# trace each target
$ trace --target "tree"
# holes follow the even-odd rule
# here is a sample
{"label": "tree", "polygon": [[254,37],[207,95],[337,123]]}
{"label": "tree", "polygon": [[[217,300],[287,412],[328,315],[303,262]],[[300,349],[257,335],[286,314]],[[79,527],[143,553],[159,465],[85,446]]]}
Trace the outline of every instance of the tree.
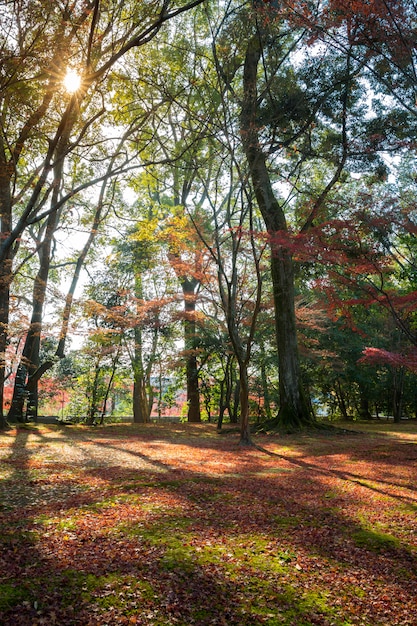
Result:
{"label": "tree", "polygon": [[[148,43],[159,31],[163,24],[199,4],[202,0],[176,5],[168,0],[148,4],[139,11],[136,3],[113,2],[107,5],[97,0],[61,7],[47,2],[25,5],[9,3],[3,7],[2,30],[0,34],[0,48],[3,59],[0,92],[3,104],[2,110],[0,146],[0,207],[2,219],[2,240],[0,248],[0,324],[2,331],[0,338],[0,353],[4,355],[7,342],[7,334],[10,285],[13,279],[13,260],[18,250],[21,237],[30,224],[48,220],[47,235],[40,248],[42,259],[39,280],[47,271],[48,252],[52,235],[56,227],[59,213],[72,196],[101,179],[100,174],[62,194],[61,190],[65,163],[85,143],[89,130],[97,128],[98,119],[104,115],[105,89],[101,89],[109,79],[113,67],[132,50]],[[66,106],[61,106],[62,81],[69,64],[75,64],[81,77],[79,89],[66,99]],[[5,363],[0,366],[0,388],[3,388]],[[119,161],[116,166],[117,173],[124,169]],[[18,210],[14,219],[13,212],[17,206]]]}
{"label": "tree", "polygon": [[[277,193],[277,177],[275,168],[279,166],[278,154],[289,163],[282,168],[281,179],[290,182],[299,180],[301,169],[309,161],[320,158],[320,148],[329,138],[319,117],[326,101],[337,85],[340,93],[339,111],[351,81],[351,71],[348,66],[336,77],[331,75],[319,89],[314,83],[323,67],[315,61],[316,76],[308,75],[303,66],[296,72],[294,53],[299,50],[308,57],[308,50],[303,41],[306,32],[291,30],[282,15],[273,9],[260,10],[255,7],[255,11],[244,11],[234,17],[232,9],[227,18],[219,21],[214,40],[214,55],[218,73],[239,110],[238,114],[242,146],[248,166],[255,197],[269,237],[271,253],[271,271],[275,309],[275,336],[277,344],[280,385],[280,404],[278,423],[291,427],[314,423],[307,391],[302,383],[298,347],[295,311],[295,286],[292,235],[288,222],[292,217],[292,205]],[[343,116],[339,134],[333,133],[333,144],[339,143],[339,150],[334,155],[334,172],[327,176],[300,222],[300,230],[309,228],[323,206],[327,196],[340,177],[345,160],[346,122]],[[232,46],[227,43],[228,31],[239,33],[240,41]],[[310,98],[306,96],[305,87],[306,81],[312,88]],[[295,182],[292,192],[298,193],[298,186]],[[318,145],[312,149],[313,140]]]}
{"label": "tree", "polygon": [[[204,183],[206,201],[211,213],[210,219],[212,232],[207,233],[195,222],[195,227],[213,262],[217,278],[216,282],[206,280],[207,288],[213,284],[220,297],[216,303],[216,294],[211,295],[211,307],[217,312],[216,316],[218,320],[220,310],[228,338],[228,345],[238,369],[239,375],[240,441],[241,445],[251,445],[251,439],[249,417],[249,405],[250,383],[248,370],[250,365],[258,316],[261,309],[263,280],[264,276],[263,257],[265,246],[264,241],[256,237],[255,218],[250,191],[236,164],[235,151],[236,147],[230,142],[224,149],[222,162],[216,160],[217,170],[213,161],[211,167],[217,184],[213,185],[208,181]],[[228,390],[229,400],[225,403],[222,397],[217,430],[221,429],[223,412],[227,405],[230,413],[230,400],[231,388],[229,384]],[[223,383],[227,383],[232,371],[233,361],[226,355],[227,361]]]}
{"label": "tree", "polygon": [[[152,215],[152,209],[145,201],[137,199],[135,210],[135,226],[129,229],[121,241],[115,241],[116,255],[112,264],[114,275],[120,274],[129,278],[126,286],[125,301],[130,310],[130,323],[125,332],[125,343],[132,367],[133,375],[133,413],[134,423],[149,423],[154,397],[154,389],[151,383],[151,377],[161,333],[161,312],[168,301],[158,293],[159,287],[152,277],[159,264],[160,257],[158,240],[154,230],[158,222],[157,216]],[[143,214],[139,220],[137,214],[140,210]],[[133,337],[133,347],[131,339],[129,335]]]}

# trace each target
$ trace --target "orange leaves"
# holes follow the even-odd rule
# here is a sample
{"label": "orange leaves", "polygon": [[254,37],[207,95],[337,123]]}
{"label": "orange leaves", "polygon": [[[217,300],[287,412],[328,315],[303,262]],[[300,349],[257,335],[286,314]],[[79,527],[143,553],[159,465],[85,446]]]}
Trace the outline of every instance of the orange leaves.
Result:
{"label": "orange leaves", "polygon": [[0,603],[0,621],[4,626],[78,623],[100,626],[104,624],[182,624],[246,626],[270,622],[321,624],[340,623],[393,626],[413,624],[417,580],[415,574],[415,458],[416,426],[409,423],[398,432],[352,435],[258,436],[259,449],[240,449],[236,434],[217,436],[214,424],[145,426],[117,425],[93,430],[75,426],[65,431],[40,425],[21,434],[11,431],[2,435],[1,459],[8,459],[7,474],[0,484],[2,590],[19,589],[6,605]]}

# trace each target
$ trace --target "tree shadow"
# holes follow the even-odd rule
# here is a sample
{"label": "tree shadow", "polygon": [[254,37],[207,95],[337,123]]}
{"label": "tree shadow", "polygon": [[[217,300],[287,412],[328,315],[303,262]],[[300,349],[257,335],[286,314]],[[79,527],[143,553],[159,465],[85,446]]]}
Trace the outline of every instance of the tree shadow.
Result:
{"label": "tree shadow", "polygon": [[[18,429],[6,466],[12,468],[4,483],[3,494],[10,494],[1,512],[3,530],[0,587],[10,598],[1,605],[0,622],[5,626],[43,624],[116,624],[120,623],[155,624],[226,624],[252,626],[263,624],[320,625],[338,624],[316,598],[307,602],[309,585],[315,590],[314,577],[322,580],[321,586],[335,602],[343,587],[344,602],[352,605],[352,624],[361,610],[365,624],[407,624],[405,615],[417,592],[416,555],[404,541],[394,540],[352,517],[348,508],[358,504],[355,488],[363,489],[401,501],[388,481],[385,492],[359,483],[356,473],[323,467],[309,460],[273,454],[282,465],[265,465],[261,457],[268,450],[245,452],[232,442],[225,447],[237,453],[236,475],[215,475],[166,463],[141,450],[128,449],[115,439],[95,442],[89,433],[76,437],[67,432],[63,439],[78,449],[79,458],[74,475],[62,479],[60,492],[54,490],[53,477],[36,476],[33,469],[34,452],[27,446],[31,431],[43,446],[57,439],[35,430]],[[116,463],[111,452],[122,452],[144,467],[123,467]],[[224,446],[208,445],[210,453],[223,454]],[[323,477],[336,481],[333,493]],[[47,497],[50,489],[62,499],[58,500]],[[72,491],[73,484],[93,487]],[[65,463],[65,459],[57,459],[56,472]],[[188,443],[192,455],[197,442]],[[97,451],[107,451],[107,458],[97,455]],[[395,594],[382,603],[382,595]],[[258,601],[259,608],[249,608]]]}

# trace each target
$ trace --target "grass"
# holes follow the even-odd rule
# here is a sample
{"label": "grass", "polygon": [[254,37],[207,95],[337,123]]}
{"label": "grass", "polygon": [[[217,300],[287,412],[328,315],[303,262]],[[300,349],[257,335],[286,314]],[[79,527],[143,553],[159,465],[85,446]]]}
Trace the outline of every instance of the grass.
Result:
{"label": "grass", "polygon": [[[415,622],[415,597],[417,590],[417,537],[415,533],[417,425],[411,424],[347,424],[343,431],[285,435],[256,435],[257,448],[240,448],[234,431],[218,437],[214,426],[181,424],[158,426],[111,425],[103,428],[36,426],[8,431],[0,435],[0,461],[2,469],[0,488],[0,624],[38,626],[49,624],[97,626],[131,624],[158,626],[197,625],[274,626],[412,626]],[[348,432],[356,426],[362,435]]]}

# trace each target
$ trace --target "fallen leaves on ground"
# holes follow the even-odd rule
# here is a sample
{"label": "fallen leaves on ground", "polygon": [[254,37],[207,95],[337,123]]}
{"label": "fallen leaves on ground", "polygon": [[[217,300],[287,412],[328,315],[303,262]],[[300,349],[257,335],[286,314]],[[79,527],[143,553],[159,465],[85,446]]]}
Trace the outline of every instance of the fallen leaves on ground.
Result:
{"label": "fallen leaves on ground", "polygon": [[416,626],[415,601],[417,590],[417,501],[416,494],[417,426],[410,422],[407,427],[363,434],[345,433],[256,437],[256,448],[239,447],[236,433],[218,436],[213,425],[114,425],[94,430],[79,426],[68,428],[40,425],[8,431],[0,435],[0,623],[6,626],[137,624],[159,626],[198,624],[321,626]]}

